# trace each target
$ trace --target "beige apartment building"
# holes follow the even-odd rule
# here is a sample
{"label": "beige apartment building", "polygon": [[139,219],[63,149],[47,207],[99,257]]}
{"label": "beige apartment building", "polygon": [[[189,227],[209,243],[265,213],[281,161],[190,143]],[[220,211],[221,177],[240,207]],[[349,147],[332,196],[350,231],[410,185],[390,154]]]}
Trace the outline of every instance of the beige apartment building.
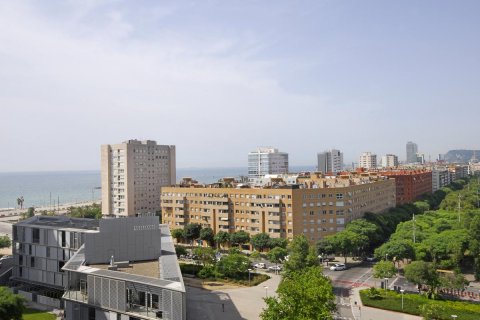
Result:
{"label": "beige apartment building", "polygon": [[283,178],[272,179],[270,185],[255,188],[240,184],[231,179],[223,179],[223,182],[207,185],[200,185],[190,179],[184,179],[181,184],[173,187],[162,187],[162,221],[172,229],[180,228],[189,223],[197,223],[213,229],[215,233],[221,231],[232,232],[243,230],[252,235],[265,232],[274,238],[292,238],[296,235],[305,234],[308,239],[313,242],[342,230],[349,221],[362,217],[365,212],[381,212],[395,205],[395,180],[372,173],[356,173],[334,177],[326,177],[319,173],[297,175],[295,184],[287,184]]}
{"label": "beige apartment building", "polygon": [[160,212],[161,208],[160,197],[160,187],[175,184],[176,178],[175,146],[169,145],[159,145],[154,141],[148,140],[144,141],[134,140],[129,140],[120,144],[106,145],[101,145],[101,172],[102,194],[102,215],[123,216],[135,216],[139,214]]}

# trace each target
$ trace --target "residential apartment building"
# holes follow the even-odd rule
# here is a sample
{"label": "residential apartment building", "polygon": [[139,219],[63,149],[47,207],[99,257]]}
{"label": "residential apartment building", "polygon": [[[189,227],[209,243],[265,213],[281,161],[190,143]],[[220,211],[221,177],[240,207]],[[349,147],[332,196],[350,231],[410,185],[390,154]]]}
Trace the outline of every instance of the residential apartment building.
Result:
{"label": "residential apartment building", "polygon": [[343,171],[343,153],[335,149],[330,150],[322,152],[317,154],[317,159],[318,163],[317,170],[323,173],[337,173]]}
{"label": "residential apartment building", "polygon": [[442,168],[434,168],[432,171],[432,192],[434,192],[448,185],[452,182],[451,178],[451,174],[447,168],[440,169]]}
{"label": "residential apartment building", "polygon": [[186,320],[186,301],[185,290],[173,243],[167,226],[158,224],[158,217],[148,216],[119,219],[101,219],[98,231],[85,234],[85,242],[66,264],[63,268],[67,278],[66,290],[64,295],[66,319],[78,320],[89,319],[117,319],[121,320],[144,319]]}
{"label": "residential apartment building", "polygon": [[409,141],[406,145],[406,163],[416,163],[417,161],[418,146],[416,143]]}
{"label": "residential apartment building", "polygon": [[377,155],[370,152],[365,152],[361,154],[359,158],[359,166],[360,168],[371,169],[376,169],[377,167]]}
{"label": "residential apartment building", "polygon": [[23,295],[28,300],[53,307],[60,308],[62,295],[68,279],[62,269],[66,263],[84,243],[86,233],[90,232],[98,227],[98,220],[72,218],[61,216],[35,216],[26,220],[20,221],[12,226],[12,246],[14,265],[12,272],[11,285],[15,291]]}
{"label": "residential apartment building", "polygon": [[162,221],[172,228],[180,228],[189,223],[197,223],[213,229],[216,234],[220,231],[233,232],[243,230],[252,235],[265,232],[274,238],[292,239],[296,235],[303,234],[313,242],[344,229],[345,225],[353,219],[362,217],[365,212],[381,212],[395,205],[395,180],[372,173],[355,173],[339,176],[325,176],[320,173],[297,175],[295,184],[288,184],[283,177],[272,177],[269,184],[262,187],[252,187],[237,183],[232,179],[225,179],[221,182],[209,185],[199,185],[191,180],[185,180],[179,185],[162,188]]}
{"label": "residential apartment building", "polygon": [[288,173],[288,168],[289,164],[288,159],[288,153],[283,152],[279,152],[278,149],[270,147],[259,147],[254,151],[250,152],[248,155],[248,175],[249,179],[257,178],[265,175],[272,174],[284,174]]}
{"label": "residential apartment building", "polygon": [[453,181],[465,178],[468,176],[469,172],[469,166],[467,165],[452,165],[448,167],[448,169],[450,172],[452,181]]}
{"label": "residential apartment building", "polygon": [[176,184],[176,169],[175,146],[169,145],[157,145],[156,141],[145,140],[147,141],[129,140],[120,144],[102,145],[101,150],[102,209],[103,215],[120,216],[133,216],[148,213],[158,213],[160,209],[160,187]]}
{"label": "residential apartment building", "polygon": [[398,156],[391,154],[385,154],[387,155],[383,156],[382,155],[381,162],[382,167],[387,167],[385,168],[392,167],[396,167],[399,165]]}
{"label": "residential apartment building", "polygon": [[390,177],[395,179],[396,191],[396,201],[397,205],[413,202],[419,198],[423,194],[432,192],[432,171],[423,169],[415,170],[400,169],[396,170],[381,171],[379,174]]}

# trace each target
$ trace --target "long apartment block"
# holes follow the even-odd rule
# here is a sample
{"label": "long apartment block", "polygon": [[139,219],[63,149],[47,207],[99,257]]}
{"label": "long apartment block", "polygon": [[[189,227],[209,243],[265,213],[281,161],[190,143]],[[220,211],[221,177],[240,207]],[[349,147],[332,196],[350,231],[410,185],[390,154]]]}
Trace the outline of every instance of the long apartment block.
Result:
{"label": "long apartment block", "polygon": [[346,223],[354,219],[362,217],[365,212],[381,212],[395,205],[395,180],[373,173],[363,173],[335,176],[325,176],[319,173],[306,173],[292,178],[292,175],[282,175],[270,178],[270,182],[261,187],[251,187],[237,182],[232,179],[223,179],[223,182],[207,185],[201,185],[190,179],[184,179],[181,184],[171,187],[162,187],[162,212],[163,222],[173,228],[180,228],[189,223],[197,223],[213,229],[215,233],[222,231],[232,232],[243,230],[253,235],[264,232],[275,238],[292,238],[296,235],[305,234],[310,241],[315,241],[344,229]]}

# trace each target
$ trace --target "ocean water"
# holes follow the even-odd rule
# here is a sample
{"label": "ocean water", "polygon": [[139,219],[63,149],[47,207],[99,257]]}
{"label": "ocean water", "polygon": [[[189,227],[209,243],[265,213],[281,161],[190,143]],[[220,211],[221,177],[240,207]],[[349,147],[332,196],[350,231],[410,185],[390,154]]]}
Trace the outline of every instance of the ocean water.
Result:
{"label": "ocean water", "polygon": [[[101,190],[97,189],[101,184],[100,171],[60,171],[56,172],[22,172],[0,173],[0,208],[12,208],[17,206],[16,198],[24,196],[24,207],[37,206],[43,206],[47,207],[54,204],[58,201],[62,204],[82,202],[86,201],[99,200],[101,196]],[[247,175],[247,167],[233,167],[229,168],[177,168],[177,182],[185,177],[190,177],[202,183],[210,183],[215,182],[224,177],[235,177]],[[313,166],[292,166],[289,171],[295,172],[315,170]]]}

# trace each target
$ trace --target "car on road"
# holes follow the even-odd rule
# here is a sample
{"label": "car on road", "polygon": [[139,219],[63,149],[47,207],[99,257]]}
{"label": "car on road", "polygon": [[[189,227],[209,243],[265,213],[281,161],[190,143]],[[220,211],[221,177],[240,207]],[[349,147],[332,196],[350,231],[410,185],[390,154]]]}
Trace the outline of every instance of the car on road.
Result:
{"label": "car on road", "polygon": [[338,271],[345,270],[347,269],[345,264],[339,263],[335,264],[330,267],[330,270],[334,271]]}
{"label": "car on road", "polygon": [[376,261],[375,257],[367,257],[365,260],[368,262],[375,262]]}
{"label": "car on road", "polygon": [[282,267],[278,265],[274,266],[272,266],[268,267],[268,271],[277,272],[281,271],[282,269]]}
{"label": "car on road", "polygon": [[266,264],[264,263],[256,263],[254,266],[254,268],[261,269],[266,269]]}

